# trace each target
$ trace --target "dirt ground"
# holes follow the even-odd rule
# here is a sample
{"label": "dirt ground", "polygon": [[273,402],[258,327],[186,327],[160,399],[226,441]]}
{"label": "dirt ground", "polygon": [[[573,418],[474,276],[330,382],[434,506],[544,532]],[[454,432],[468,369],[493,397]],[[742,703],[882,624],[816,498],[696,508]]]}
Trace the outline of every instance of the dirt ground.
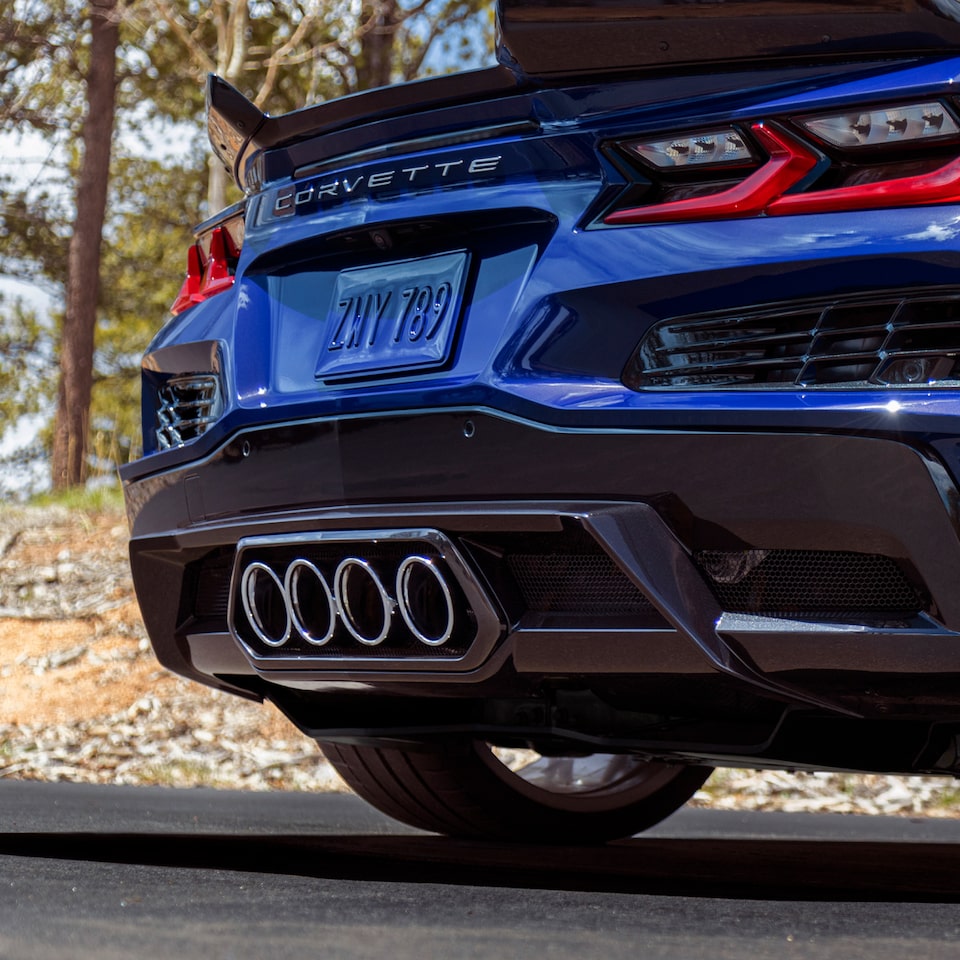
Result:
{"label": "dirt ground", "polygon": [[[146,698],[167,699],[192,695],[200,707],[211,693],[198,684],[186,684],[163,668],[155,659],[141,621],[126,561],[127,528],[124,516],[118,510],[93,514],[56,509],[44,511],[6,509],[0,513],[0,688],[0,724],[67,725],[118,715]],[[272,707],[262,707],[259,733],[266,738],[301,736],[296,729]]]}

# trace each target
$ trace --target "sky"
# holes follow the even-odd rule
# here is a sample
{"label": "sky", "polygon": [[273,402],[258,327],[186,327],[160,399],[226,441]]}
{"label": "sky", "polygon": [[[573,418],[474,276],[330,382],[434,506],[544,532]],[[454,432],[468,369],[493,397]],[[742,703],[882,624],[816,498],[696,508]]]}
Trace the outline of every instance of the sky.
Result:
{"label": "sky", "polygon": [[[51,414],[47,412],[23,418],[13,424],[0,424],[0,495],[18,497],[44,486],[46,469],[45,464],[37,464],[34,470],[21,468],[13,470],[3,465],[2,461],[30,442]],[[46,176],[46,163],[52,159],[50,143],[37,134],[28,133],[21,135],[0,135],[0,174],[12,177],[16,187],[25,187],[41,183]],[[0,294],[6,300],[19,299],[43,317],[59,306],[55,296],[33,283],[5,275],[0,275]]]}

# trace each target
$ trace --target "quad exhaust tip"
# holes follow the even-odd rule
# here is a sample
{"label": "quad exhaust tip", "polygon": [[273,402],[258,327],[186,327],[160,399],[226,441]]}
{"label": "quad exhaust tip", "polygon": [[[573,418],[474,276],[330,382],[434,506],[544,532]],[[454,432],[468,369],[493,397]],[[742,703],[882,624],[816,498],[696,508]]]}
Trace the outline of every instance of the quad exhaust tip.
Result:
{"label": "quad exhaust tip", "polygon": [[387,531],[246,538],[238,544],[234,566],[229,617],[231,631],[248,654],[258,661],[303,660],[408,659],[463,657],[479,635],[493,639],[502,632],[499,615],[452,543],[438,531]]}
{"label": "quad exhaust tip", "polygon": [[339,623],[360,644],[372,647],[381,645],[390,635],[398,613],[412,637],[428,647],[442,647],[453,635],[457,620],[453,592],[445,574],[433,557],[411,554],[402,560],[391,583],[392,594],[373,565],[360,557],[348,556],[338,564],[331,583],[314,562],[298,556],[287,567],[283,578],[268,564],[258,561],[252,562],[243,569],[240,587],[242,608],[248,624],[260,641],[270,648],[282,648],[296,633],[312,646],[323,647],[333,639]]}

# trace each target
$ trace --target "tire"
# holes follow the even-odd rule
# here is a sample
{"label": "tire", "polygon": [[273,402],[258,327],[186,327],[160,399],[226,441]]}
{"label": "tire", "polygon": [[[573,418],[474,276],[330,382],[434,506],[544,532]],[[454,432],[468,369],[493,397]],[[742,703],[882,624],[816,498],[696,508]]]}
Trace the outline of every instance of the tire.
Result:
{"label": "tire", "polygon": [[685,804],[712,772],[711,767],[678,765],[646,761],[630,756],[599,754],[583,757],[539,758],[516,774],[506,767],[486,743],[469,741],[464,743],[424,744],[406,749],[321,743],[322,750],[340,775],[357,794],[385,814],[414,827],[451,836],[519,842],[575,844],[594,843],[630,836],[655,824]]}

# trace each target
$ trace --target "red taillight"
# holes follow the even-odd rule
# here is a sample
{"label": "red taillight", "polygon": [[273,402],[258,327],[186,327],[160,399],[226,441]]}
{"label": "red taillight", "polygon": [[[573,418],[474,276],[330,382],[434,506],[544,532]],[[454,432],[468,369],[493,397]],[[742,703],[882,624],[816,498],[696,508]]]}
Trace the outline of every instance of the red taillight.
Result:
{"label": "red taillight", "polygon": [[960,201],[960,157],[931,172],[918,176],[904,177],[851,186],[779,197],[765,209],[771,215],[849,211],[898,206],[916,206]]}
{"label": "red taillight", "polygon": [[603,222],[611,225],[670,222],[755,216],[761,213],[787,190],[801,181],[817,165],[818,157],[793,139],[760,124],[755,124],[751,130],[769,155],[769,160],[741,182],[726,190],[705,196],[615,211],[607,216]]}
{"label": "red taillight", "polygon": [[[621,156],[640,161],[647,185],[647,203],[609,211],[602,219],[606,225],[644,224],[877,209],[960,202],[960,122],[943,102],[922,102],[876,106],[788,119],[802,134],[789,134],[784,127],[753,122],[747,136],[743,128],[732,126],[638,140],[621,141],[613,147]],[[752,158],[755,169],[744,171],[737,183],[730,185],[730,174]],[[671,200],[682,186],[688,197]],[[804,134],[810,135],[813,142],[805,142]]]}
{"label": "red taillight", "polygon": [[199,245],[195,243],[188,249],[187,258],[187,272],[181,289],[174,303],[171,308],[171,312],[176,315],[182,312],[194,303],[200,302],[203,298],[200,293],[203,271],[203,267]]}
{"label": "red taillight", "polygon": [[171,309],[172,314],[177,315],[189,307],[231,287],[234,281],[234,273],[239,256],[243,233],[243,218],[236,218],[228,223],[220,225],[202,233],[197,241],[189,248],[187,256],[187,270],[183,285]]}

